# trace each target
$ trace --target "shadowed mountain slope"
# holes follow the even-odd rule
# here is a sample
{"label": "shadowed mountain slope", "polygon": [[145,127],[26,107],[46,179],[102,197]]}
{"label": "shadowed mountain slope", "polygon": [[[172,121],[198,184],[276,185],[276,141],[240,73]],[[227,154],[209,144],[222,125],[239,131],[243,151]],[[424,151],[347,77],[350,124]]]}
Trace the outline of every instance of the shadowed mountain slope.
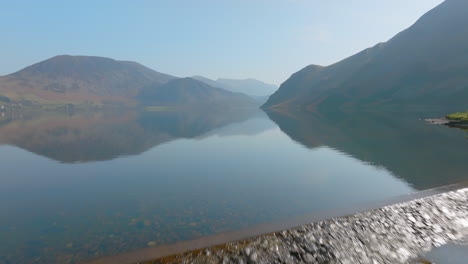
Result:
{"label": "shadowed mountain slope", "polygon": [[328,110],[343,107],[367,107],[371,108],[380,107],[410,107],[414,108],[443,107],[449,104],[464,107],[468,104],[468,1],[462,0],[448,0],[427,13],[408,29],[398,34],[387,42],[379,44],[337,63],[327,67],[309,66],[292,75],[268,101],[263,107],[285,107]]}

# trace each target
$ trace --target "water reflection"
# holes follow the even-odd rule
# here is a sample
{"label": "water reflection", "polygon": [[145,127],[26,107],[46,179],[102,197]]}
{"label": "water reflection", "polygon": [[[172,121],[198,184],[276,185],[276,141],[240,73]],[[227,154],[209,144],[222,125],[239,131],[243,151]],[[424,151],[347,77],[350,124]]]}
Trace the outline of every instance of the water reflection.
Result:
{"label": "water reflection", "polygon": [[267,114],[291,138],[309,148],[315,148],[326,145],[372,165],[385,168],[412,185],[415,189],[425,189],[467,180],[468,144],[462,130],[453,129],[440,125],[430,125],[422,120],[428,117],[443,116],[443,113],[409,113],[389,112],[385,113],[369,112],[331,112],[327,113],[307,112],[285,112],[271,111]]}

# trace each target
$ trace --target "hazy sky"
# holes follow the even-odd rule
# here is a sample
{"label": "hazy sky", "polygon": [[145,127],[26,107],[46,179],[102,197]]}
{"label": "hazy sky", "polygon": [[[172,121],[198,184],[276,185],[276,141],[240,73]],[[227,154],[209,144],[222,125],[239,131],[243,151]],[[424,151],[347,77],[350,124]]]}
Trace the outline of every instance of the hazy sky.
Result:
{"label": "hazy sky", "polygon": [[329,65],[370,46],[386,40],[415,22],[420,16],[443,1],[439,0],[232,0],[86,0],[75,1],[0,0],[0,75],[9,74],[26,66],[59,54],[104,56],[122,60],[134,60],[158,71],[178,76],[203,75],[209,77],[246,78],[250,77],[277,84],[281,83],[293,73],[310,64]]}

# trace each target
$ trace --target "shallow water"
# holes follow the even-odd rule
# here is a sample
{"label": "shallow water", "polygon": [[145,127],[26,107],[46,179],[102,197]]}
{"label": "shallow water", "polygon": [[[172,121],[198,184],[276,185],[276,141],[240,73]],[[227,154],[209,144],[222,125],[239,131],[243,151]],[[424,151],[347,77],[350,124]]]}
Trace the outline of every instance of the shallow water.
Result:
{"label": "shallow water", "polygon": [[423,257],[419,258],[419,263],[432,264],[466,264],[468,257],[468,245],[458,244],[449,244],[433,249],[427,253]]}
{"label": "shallow water", "polygon": [[465,131],[441,126],[430,125],[418,119],[433,116],[365,113],[348,113],[318,114],[261,112],[257,110],[227,111],[85,113],[69,115],[54,113],[0,119],[0,263],[73,263],[126,252],[144,247],[169,243],[286,219],[296,216],[386,199],[415,191],[467,180],[466,167],[468,144]]}

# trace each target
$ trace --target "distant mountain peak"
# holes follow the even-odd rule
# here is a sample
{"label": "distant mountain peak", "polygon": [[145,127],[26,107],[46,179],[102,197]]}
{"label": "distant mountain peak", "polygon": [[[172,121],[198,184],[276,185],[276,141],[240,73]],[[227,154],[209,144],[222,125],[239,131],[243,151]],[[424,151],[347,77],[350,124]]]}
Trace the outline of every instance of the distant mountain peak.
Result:
{"label": "distant mountain peak", "polygon": [[233,92],[239,92],[254,97],[261,97],[268,96],[277,90],[277,86],[263,82],[253,78],[240,79],[220,78],[214,80],[201,76],[193,76],[193,78],[206,83],[212,86],[224,89]]}
{"label": "distant mountain peak", "polygon": [[241,79],[227,78],[217,78],[216,82],[217,81],[226,81],[243,82],[255,82],[264,84],[268,85],[275,86],[275,85],[264,82],[254,78],[245,78]]}
{"label": "distant mountain peak", "polygon": [[323,69],[324,68],[326,67],[324,66],[312,64],[310,65],[309,65],[304,68],[303,69],[303,70],[308,71],[319,71]]}
{"label": "distant mountain peak", "polygon": [[62,55],[58,55],[54,56],[47,60],[46,61],[61,59],[100,59],[104,60],[117,61],[116,59],[105,57],[99,56],[81,55],[76,55],[64,54],[60,54]]}
{"label": "distant mountain peak", "polygon": [[196,107],[221,107],[225,108],[232,107],[249,107],[258,106],[254,100],[246,95],[239,93],[234,93],[208,84],[190,77],[185,77],[172,80],[161,86],[155,87],[151,85],[142,90],[142,91],[138,97],[140,101],[147,105],[154,106],[162,106],[191,108]]}
{"label": "distant mountain peak", "polygon": [[150,84],[162,84],[177,77],[157,72],[136,62],[118,61],[110,58],[91,56],[58,55],[51,58],[34,64],[12,74],[2,77],[0,81],[0,94],[7,94],[12,100],[25,100],[45,102],[93,102],[99,104],[106,102],[115,102],[130,103],[135,101],[131,98],[138,94],[139,90]]}

